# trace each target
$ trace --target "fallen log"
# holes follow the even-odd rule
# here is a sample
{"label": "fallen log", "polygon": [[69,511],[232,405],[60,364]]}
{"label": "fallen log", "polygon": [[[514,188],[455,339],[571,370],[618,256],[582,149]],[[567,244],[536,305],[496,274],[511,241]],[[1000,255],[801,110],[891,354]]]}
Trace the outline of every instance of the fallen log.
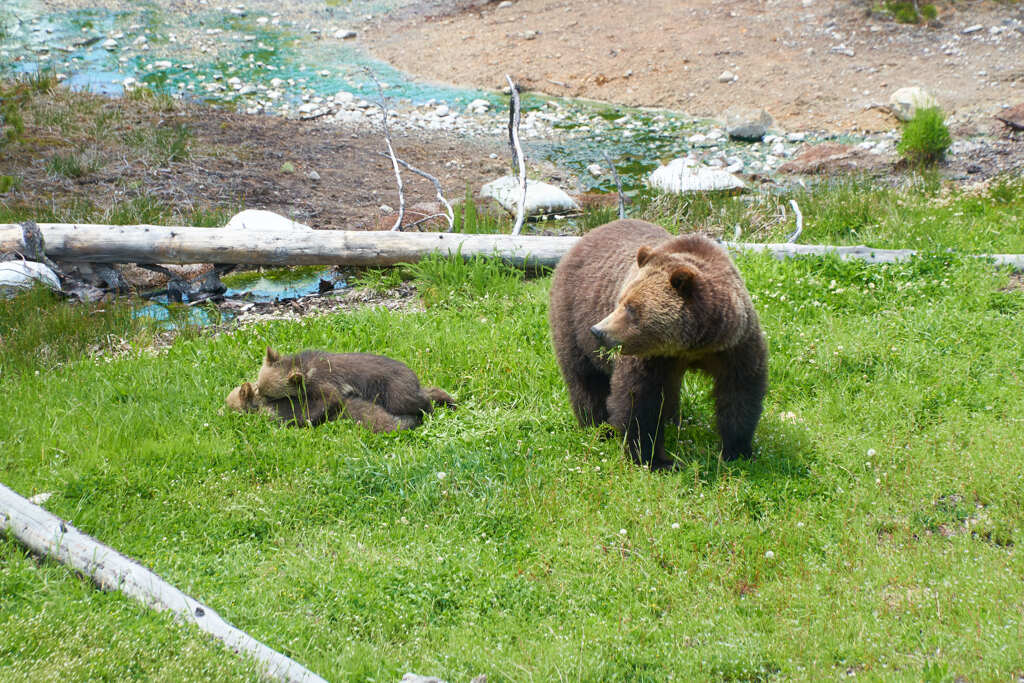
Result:
{"label": "fallen log", "polygon": [[[46,255],[55,260],[97,263],[221,263],[267,265],[321,265],[380,266],[417,261],[429,254],[473,256],[496,256],[517,267],[553,267],[578,238],[537,236],[479,235],[444,233],[410,233],[385,231],[287,230],[246,231],[233,228],[168,227],[148,225],[126,226],[42,223],[38,225],[44,236]],[[22,251],[24,247],[21,225],[0,223],[0,252]]]}
{"label": "fallen log", "polygon": [[[497,257],[517,267],[554,267],[579,238],[554,236],[490,235],[427,232],[411,233],[384,231],[291,230],[248,231],[236,228],[169,227],[148,225],[120,226],[85,224],[44,224],[37,225],[44,237],[46,255],[53,259],[74,262],[107,263],[163,263],[168,264],[211,263],[266,265],[319,265],[384,266],[417,261],[430,254]],[[844,260],[855,259],[873,263],[890,263],[910,259],[919,252],[907,249],[880,249],[864,246],[803,245],[790,243],[723,242],[730,250],[768,252],[780,259],[800,256],[833,254]],[[0,224],[0,252],[22,252],[26,249],[22,227],[17,224]],[[1024,271],[1024,254],[978,254],[973,256]]]}
{"label": "fallen log", "polygon": [[117,590],[157,610],[171,610],[179,619],[192,623],[223,642],[235,652],[245,652],[256,660],[266,675],[278,680],[299,683],[325,683],[323,679],[293,660],[261,643],[224,620],[217,612],[184,593],[141,565],[76,529],[65,521],[0,484],[0,531],[12,535],[36,555],[53,558],[89,578],[103,590]]}

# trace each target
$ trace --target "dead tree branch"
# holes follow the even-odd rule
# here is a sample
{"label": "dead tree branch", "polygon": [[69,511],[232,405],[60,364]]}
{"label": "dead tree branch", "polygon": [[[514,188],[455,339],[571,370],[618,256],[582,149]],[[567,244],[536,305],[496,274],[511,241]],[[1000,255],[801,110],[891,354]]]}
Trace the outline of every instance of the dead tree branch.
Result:
{"label": "dead tree branch", "polygon": [[368,67],[366,71],[375,84],[377,88],[380,99],[377,104],[382,114],[382,127],[387,147],[388,155],[391,160],[396,179],[399,199],[399,212],[396,221],[391,230],[396,231],[401,230],[405,209],[404,187],[399,167],[399,162],[395,154],[388,125],[388,112],[382,86],[374,73]]}
{"label": "dead tree branch", "polygon": [[[442,215],[446,216],[449,226],[449,232],[454,231],[454,213],[450,204],[443,195],[443,191],[439,180],[432,175],[413,166],[407,162],[397,157],[390,157],[395,161],[410,171],[421,176],[428,180],[434,185],[436,192],[436,197],[445,209],[445,213],[427,217],[432,218]],[[428,219],[423,219],[413,224],[413,226]],[[382,153],[381,156],[387,156]]]}
{"label": "dead tree branch", "polygon": [[802,213],[796,201],[794,200],[790,200],[790,204],[795,212],[796,228],[787,238],[787,243],[795,243],[802,233],[803,227],[803,218]]}
{"label": "dead tree branch", "polygon": [[89,578],[101,589],[118,591],[158,610],[171,610],[179,620],[192,623],[223,642],[235,652],[244,652],[255,659],[267,675],[277,680],[300,683],[324,683],[323,679],[288,657],[270,648],[224,620],[217,612],[184,593],[145,567],[81,532],[65,521],[0,484],[0,530],[12,536],[39,556],[52,558]]}
{"label": "dead tree branch", "polygon": [[511,93],[509,128],[509,139],[513,154],[513,162],[518,168],[518,175],[521,191],[521,195],[517,210],[516,220],[512,231],[512,235],[518,235],[522,229],[525,218],[525,210],[527,190],[527,182],[525,161],[519,139],[518,131],[520,120],[520,101],[518,89],[510,76],[505,75],[510,87]]}

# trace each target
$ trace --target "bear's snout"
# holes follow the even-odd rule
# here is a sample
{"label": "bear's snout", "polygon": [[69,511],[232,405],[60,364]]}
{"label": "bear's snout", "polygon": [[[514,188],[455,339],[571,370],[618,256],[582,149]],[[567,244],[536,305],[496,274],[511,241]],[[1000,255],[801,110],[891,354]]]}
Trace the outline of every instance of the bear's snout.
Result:
{"label": "bear's snout", "polygon": [[611,337],[608,333],[603,330],[597,325],[590,328],[590,332],[596,337],[601,346],[612,348],[619,345],[619,342]]}

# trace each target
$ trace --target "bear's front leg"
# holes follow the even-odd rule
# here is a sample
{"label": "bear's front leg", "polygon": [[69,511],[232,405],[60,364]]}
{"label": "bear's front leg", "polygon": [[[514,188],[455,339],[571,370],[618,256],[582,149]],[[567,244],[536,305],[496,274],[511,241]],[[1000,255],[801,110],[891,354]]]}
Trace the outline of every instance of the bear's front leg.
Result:
{"label": "bear's front leg", "polygon": [[665,454],[664,442],[666,425],[679,411],[681,381],[682,372],[681,365],[676,359],[646,359],[625,356],[618,358],[611,380],[611,394],[608,399],[609,423],[624,434],[627,447],[637,464],[647,465],[653,470],[671,467],[674,461]]}
{"label": "bear's front leg", "polygon": [[761,415],[768,382],[767,351],[763,338],[759,333],[739,346],[722,353],[709,360],[706,369],[713,379],[717,427],[722,441],[722,458],[727,461],[752,455],[754,434]]}

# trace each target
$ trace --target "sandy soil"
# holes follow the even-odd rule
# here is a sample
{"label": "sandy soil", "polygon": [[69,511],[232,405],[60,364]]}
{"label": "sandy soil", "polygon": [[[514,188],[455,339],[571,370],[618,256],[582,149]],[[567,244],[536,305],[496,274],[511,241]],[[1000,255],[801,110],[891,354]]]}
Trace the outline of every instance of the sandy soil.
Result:
{"label": "sandy soil", "polygon": [[[874,106],[887,103],[892,90],[918,84],[933,93],[948,112],[987,128],[1000,105],[1024,101],[1024,4],[975,2],[939,5],[939,20],[931,26],[906,25],[868,12],[869,2],[811,0],[533,0],[444,2],[424,0],[406,11],[390,17],[362,37],[362,42],[377,56],[419,77],[456,84],[500,89],[508,72],[522,85],[540,92],[678,110],[694,115],[717,117],[733,106],[763,107],[787,130],[871,131],[892,128],[896,121]],[[726,84],[718,79],[727,70],[738,78]],[[977,24],[983,28],[964,34],[964,29]]]}

